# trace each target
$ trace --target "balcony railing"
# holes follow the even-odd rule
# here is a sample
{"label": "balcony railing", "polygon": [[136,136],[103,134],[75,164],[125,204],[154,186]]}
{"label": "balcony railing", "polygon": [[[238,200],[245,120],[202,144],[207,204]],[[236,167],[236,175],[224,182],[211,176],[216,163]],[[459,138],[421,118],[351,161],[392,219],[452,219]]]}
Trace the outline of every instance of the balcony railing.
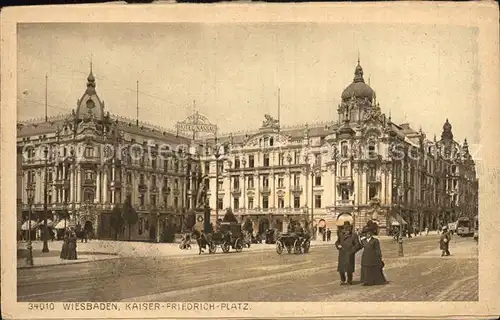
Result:
{"label": "balcony railing", "polygon": [[349,183],[353,182],[352,176],[338,176],[337,179],[337,183]]}
{"label": "balcony railing", "polygon": [[342,200],[337,200],[337,206],[353,206],[354,204],[354,200],[346,199],[340,199]]}
{"label": "balcony railing", "polygon": [[374,176],[369,176],[367,177],[368,183],[380,183],[380,177]]}
{"label": "balcony railing", "polygon": [[241,189],[239,188],[235,188],[232,190],[232,194],[235,195],[240,195],[241,193]]}
{"label": "balcony railing", "polygon": [[270,194],[271,190],[270,190],[269,186],[263,186],[261,190],[261,193],[264,194]]}
{"label": "balcony railing", "polygon": [[291,187],[291,191],[294,193],[301,193],[303,190],[303,188],[304,187],[295,185]]}

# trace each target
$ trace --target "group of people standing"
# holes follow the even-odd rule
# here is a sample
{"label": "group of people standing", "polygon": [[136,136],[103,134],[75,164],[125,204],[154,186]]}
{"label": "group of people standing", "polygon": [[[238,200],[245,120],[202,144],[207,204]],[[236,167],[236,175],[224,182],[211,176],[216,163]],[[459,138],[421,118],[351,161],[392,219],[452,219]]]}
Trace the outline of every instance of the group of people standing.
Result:
{"label": "group of people standing", "polygon": [[382,256],[379,240],[374,237],[376,226],[369,224],[363,228],[360,235],[354,232],[352,227],[347,220],[342,227],[338,229],[338,236],[335,245],[338,251],[338,264],[337,271],[339,272],[341,280],[341,285],[353,285],[353,274],[355,270],[355,255],[359,250],[364,249],[362,254],[361,263],[361,272],[360,281],[364,286],[379,285],[388,283],[384,275],[383,270],[385,265]]}
{"label": "group of people standing", "polygon": [[64,234],[62,247],[60,255],[60,258],[64,260],[77,260],[77,250],[76,252],[77,244],[77,236],[75,231],[71,228],[66,230],[65,230]]}

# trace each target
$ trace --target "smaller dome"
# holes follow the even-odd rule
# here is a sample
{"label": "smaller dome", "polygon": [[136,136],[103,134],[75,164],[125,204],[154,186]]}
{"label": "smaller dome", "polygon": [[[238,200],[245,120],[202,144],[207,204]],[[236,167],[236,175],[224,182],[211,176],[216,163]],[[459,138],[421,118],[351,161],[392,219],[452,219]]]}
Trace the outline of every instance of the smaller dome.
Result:
{"label": "smaller dome", "polygon": [[352,83],[343,91],[341,97],[343,101],[349,100],[353,97],[361,99],[367,98],[371,103],[375,97],[375,93],[373,89],[368,85],[364,81],[363,74],[363,70],[358,61],[358,64],[355,69],[355,76]]}

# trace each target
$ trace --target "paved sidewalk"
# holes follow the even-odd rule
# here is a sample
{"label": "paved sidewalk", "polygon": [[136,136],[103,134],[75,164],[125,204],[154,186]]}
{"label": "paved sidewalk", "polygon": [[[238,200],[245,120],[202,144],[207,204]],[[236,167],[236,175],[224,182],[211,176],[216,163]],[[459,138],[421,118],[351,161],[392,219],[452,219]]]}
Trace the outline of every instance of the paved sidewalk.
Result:
{"label": "paved sidewalk", "polygon": [[26,259],[17,259],[17,269],[34,268],[39,267],[43,267],[59,265],[72,264],[84,263],[103,260],[116,259],[120,257],[117,255],[105,255],[101,254],[95,255],[90,255],[84,254],[82,255],[78,255],[78,260],[65,260],[61,259],[57,256],[39,257],[34,257],[33,262],[34,260],[34,265],[30,266],[27,264]]}

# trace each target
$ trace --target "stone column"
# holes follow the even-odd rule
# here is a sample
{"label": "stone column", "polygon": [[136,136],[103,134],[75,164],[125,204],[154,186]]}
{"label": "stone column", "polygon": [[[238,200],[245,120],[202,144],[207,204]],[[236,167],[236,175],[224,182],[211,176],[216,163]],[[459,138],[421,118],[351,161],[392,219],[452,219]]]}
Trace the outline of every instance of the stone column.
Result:
{"label": "stone column", "polygon": [[385,167],[382,167],[380,172],[381,186],[381,191],[380,198],[381,204],[385,205],[386,203],[386,185],[387,181],[386,172],[387,172]]}
{"label": "stone column", "polygon": [[75,185],[75,175],[74,170],[71,170],[70,173],[70,201],[73,202],[75,201],[74,196],[74,191],[76,186]]}
{"label": "stone column", "polygon": [[254,207],[262,208],[261,203],[261,195],[260,190],[261,192],[261,187],[260,183],[261,183],[259,174],[257,173],[259,172],[255,172],[254,175],[254,182],[255,192],[254,203]]}
{"label": "stone column", "polygon": [[107,200],[108,192],[108,172],[107,167],[104,167],[104,171],[103,186],[102,190],[103,196],[103,201],[101,201],[105,204],[108,203],[108,198]]}
{"label": "stone column", "polygon": [[76,196],[76,202],[79,203],[81,202],[81,189],[82,183],[81,178],[81,169],[79,165],[76,170],[77,170],[77,179]]}
{"label": "stone column", "polygon": [[272,187],[269,199],[269,207],[273,207],[276,208],[276,188],[275,177],[274,173],[272,173],[269,175],[269,179],[270,177],[272,183],[270,184]]}
{"label": "stone column", "polygon": [[283,233],[287,232],[288,226],[288,216],[286,215],[284,215],[283,218],[282,228],[281,232]]}
{"label": "stone column", "polygon": [[101,198],[101,174],[100,170],[98,170],[96,180],[96,192],[95,203],[99,203]]}

